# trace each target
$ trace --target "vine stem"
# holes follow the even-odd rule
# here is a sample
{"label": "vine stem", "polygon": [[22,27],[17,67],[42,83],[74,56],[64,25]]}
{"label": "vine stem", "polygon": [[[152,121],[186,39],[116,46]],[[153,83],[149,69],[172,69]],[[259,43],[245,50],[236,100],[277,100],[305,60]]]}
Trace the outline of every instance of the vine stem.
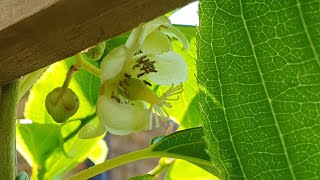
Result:
{"label": "vine stem", "polygon": [[119,166],[125,164],[135,161],[147,159],[151,158],[170,157],[178,159],[184,159],[184,160],[199,164],[210,166],[212,166],[211,162],[195,158],[182,155],[164,152],[158,151],[152,151],[153,146],[150,146],[149,148],[142,150],[129,153],[108,160],[102,163],[89,168],[74,175],[66,179],[69,180],[85,180],[95,176],[103,172],[107,171],[111,169]]}
{"label": "vine stem", "polygon": [[92,74],[100,78],[100,71],[101,73],[100,69],[94,66],[88,62],[84,59],[82,54],[80,53],[76,55],[75,54],[76,61],[75,66],[77,66],[79,68],[83,68]]}
{"label": "vine stem", "polygon": [[16,121],[18,101],[19,87],[20,80],[15,80],[10,83],[5,85],[1,87],[0,98],[0,142],[1,146],[0,151],[0,174],[2,178],[10,180],[14,180],[17,173],[16,164],[16,150],[15,146],[16,136]]}
{"label": "vine stem", "polygon": [[111,169],[118,166],[129,163],[135,161],[150,158],[154,157],[152,156],[150,156],[148,149],[144,149],[146,150],[142,150],[133,152],[119,156],[115,158],[111,159],[80,172],[69,178],[66,180],[81,180],[88,179],[94,176],[103,172]]}

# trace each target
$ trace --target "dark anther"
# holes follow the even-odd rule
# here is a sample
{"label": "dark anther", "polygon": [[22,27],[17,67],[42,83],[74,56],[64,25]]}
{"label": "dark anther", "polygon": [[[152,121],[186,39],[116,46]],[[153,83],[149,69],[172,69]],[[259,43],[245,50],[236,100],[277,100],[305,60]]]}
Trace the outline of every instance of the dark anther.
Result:
{"label": "dark anther", "polygon": [[147,86],[151,86],[153,85],[149,82],[145,80],[143,80],[144,84],[149,85]]}
{"label": "dark anther", "polygon": [[142,59],[139,61],[138,62],[139,65],[142,64],[148,63],[150,60],[151,59]]}
{"label": "dark anther", "polygon": [[125,78],[123,81],[124,86],[125,85],[128,86],[129,84],[126,80]]}
{"label": "dark anther", "polygon": [[140,57],[137,61],[140,65],[140,63],[145,57],[146,59],[146,56],[145,56]]}
{"label": "dark anther", "polygon": [[123,75],[127,78],[131,78],[131,75],[130,75],[126,73]]}
{"label": "dark anther", "polygon": [[153,69],[149,69],[148,73],[149,72],[157,72],[157,70]]}
{"label": "dark anther", "polygon": [[141,66],[139,64],[135,64],[132,68],[132,69],[139,68]]}
{"label": "dark anther", "polygon": [[134,56],[141,53],[143,52],[140,50],[134,54]]}
{"label": "dark anther", "polygon": [[139,74],[138,73],[137,78],[138,78],[144,75],[145,74],[147,73],[144,72]]}
{"label": "dark anther", "polygon": [[114,99],[119,103],[121,102],[120,98],[117,97],[113,95],[110,97]]}

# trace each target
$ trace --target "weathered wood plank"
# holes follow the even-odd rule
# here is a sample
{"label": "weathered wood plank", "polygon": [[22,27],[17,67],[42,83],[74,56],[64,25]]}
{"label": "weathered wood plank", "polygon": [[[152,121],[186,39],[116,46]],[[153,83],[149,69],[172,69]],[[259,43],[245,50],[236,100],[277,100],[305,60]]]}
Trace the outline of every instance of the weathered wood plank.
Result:
{"label": "weathered wood plank", "polygon": [[45,1],[41,0],[1,0],[0,5],[0,86],[5,84],[14,79],[38,69],[75,54],[86,48],[133,28],[142,22],[150,20],[178,7],[185,5],[194,0],[49,0]]}

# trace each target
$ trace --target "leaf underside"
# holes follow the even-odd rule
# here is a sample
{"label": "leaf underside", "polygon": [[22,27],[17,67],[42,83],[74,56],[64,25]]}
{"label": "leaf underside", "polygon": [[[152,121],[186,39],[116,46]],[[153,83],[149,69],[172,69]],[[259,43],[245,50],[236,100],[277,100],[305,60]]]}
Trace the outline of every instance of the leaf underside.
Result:
{"label": "leaf underside", "polygon": [[205,93],[200,95],[204,132],[211,160],[219,169],[222,173],[222,179],[320,179],[320,93],[320,53],[320,1],[289,0],[264,2],[250,1],[201,0],[199,9],[200,23],[198,38],[198,71],[199,89]]}
{"label": "leaf underside", "polygon": [[[164,137],[158,142],[152,145],[148,148],[152,152],[160,152],[164,154],[175,154],[181,156],[181,158],[194,164],[206,171],[216,176],[220,176],[218,170],[210,163],[210,159],[206,151],[206,147],[205,142],[203,135],[203,130],[200,126],[196,128],[192,128],[176,132]],[[192,159],[201,160],[197,162],[191,160]]]}

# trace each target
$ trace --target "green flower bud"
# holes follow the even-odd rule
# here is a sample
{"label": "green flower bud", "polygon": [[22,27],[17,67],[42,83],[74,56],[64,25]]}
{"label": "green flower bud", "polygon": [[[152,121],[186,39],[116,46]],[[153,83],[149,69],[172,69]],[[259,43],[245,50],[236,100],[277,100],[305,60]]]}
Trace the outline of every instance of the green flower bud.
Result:
{"label": "green flower bud", "polygon": [[79,100],[76,94],[69,88],[63,89],[62,87],[58,87],[53,90],[46,96],[45,105],[48,112],[54,120],[55,122],[59,123],[63,123],[76,113],[79,107]]}
{"label": "green flower bud", "polygon": [[100,59],[104,53],[105,47],[105,42],[101,42],[103,43],[100,43],[91,48],[88,49],[85,53],[85,55],[91,59],[92,60],[96,61]]}
{"label": "green flower bud", "polygon": [[28,174],[24,171],[20,172],[16,177],[15,180],[29,180],[29,178]]}

